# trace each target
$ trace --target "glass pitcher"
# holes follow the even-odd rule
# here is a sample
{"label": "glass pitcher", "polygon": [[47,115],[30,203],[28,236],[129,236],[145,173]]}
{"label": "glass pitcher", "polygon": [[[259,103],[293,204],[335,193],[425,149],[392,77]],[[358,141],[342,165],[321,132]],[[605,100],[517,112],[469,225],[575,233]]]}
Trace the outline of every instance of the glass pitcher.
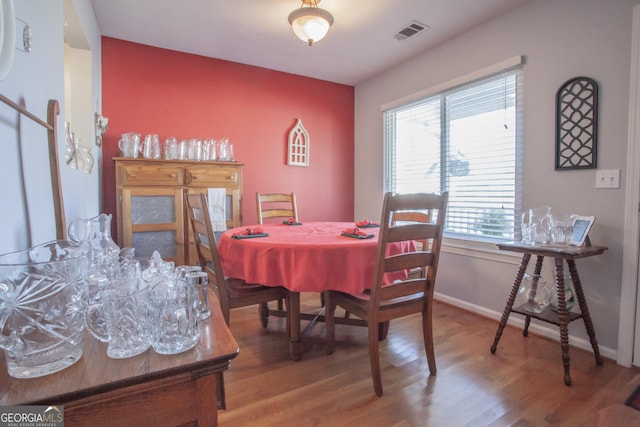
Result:
{"label": "glass pitcher", "polygon": [[74,243],[88,242],[95,253],[93,258],[95,259],[101,255],[105,255],[109,252],[118,251],[120,250],[119,246],[112,240],[111,233],[111,225],[112,215],[102,213],[97,216],[89,219],[83,218],[79,218],[71,222],[68,231],[69,237]]}
{"label": "glass pitcher", "polygon": [[532,225],[532,237],[535,244],[546,244],[550,242],[550,232],[551,206],[541,206],[529,210],[530,221]]}
{"label": "glass pitcher", "polygon": [[118,142],[118,146],[122,152],[123,157],[130,158],[137,158],[140,150],[140,139],[141,135],[136,133],[124,133],[121,138]]}

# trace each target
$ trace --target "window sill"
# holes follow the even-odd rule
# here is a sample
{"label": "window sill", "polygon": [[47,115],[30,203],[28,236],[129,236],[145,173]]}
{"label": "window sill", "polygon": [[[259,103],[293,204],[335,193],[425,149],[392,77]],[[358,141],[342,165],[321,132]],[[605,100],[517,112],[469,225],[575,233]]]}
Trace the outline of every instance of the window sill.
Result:
{"label": "window sill", "polygon": [[521,254],[513,252],[508,252],[499,250],[495,243],[489,242],[483,242],[450,238],[444,237],[441,252],[481,259],[518,265],[521,259]]}

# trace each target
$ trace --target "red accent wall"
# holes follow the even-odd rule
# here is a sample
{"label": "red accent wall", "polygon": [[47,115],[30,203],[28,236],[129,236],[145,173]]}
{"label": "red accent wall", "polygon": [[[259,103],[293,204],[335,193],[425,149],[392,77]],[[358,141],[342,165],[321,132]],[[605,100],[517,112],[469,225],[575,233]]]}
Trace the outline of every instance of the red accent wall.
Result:
{"label": "red accent wall", "polygon": [[[255,200],[255,192],[296,192],[301,221],[353,221],[354,191],[354,87],[246,65],[146,46],[103,36],[102,49],[103,115],[109,119],[107,132],[103,140],[103,211],[115,215],[116,208],[114,163],[111,158],[119,156],[118,141],[122,133],[158,134],[162,144],[167,137],[190,138],[228,138],[233,145],[237,161],[244,164],[243,179],[243,217],[245,225],[257,222]],[[288,134],[299,117],[310,135],[310,163],[308,167],[286,166]]]}

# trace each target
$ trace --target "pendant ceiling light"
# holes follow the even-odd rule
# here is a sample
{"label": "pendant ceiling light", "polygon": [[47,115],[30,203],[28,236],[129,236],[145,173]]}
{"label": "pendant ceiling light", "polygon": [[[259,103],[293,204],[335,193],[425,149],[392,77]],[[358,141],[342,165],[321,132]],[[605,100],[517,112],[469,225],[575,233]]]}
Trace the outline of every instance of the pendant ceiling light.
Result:
{"label": "pendant ceiling light", "polygon": [[288,20],[296,36],[306,43],[310,46],[314,43],[322,39],[327,33],[334,21],[333,16],[327,11],[318,7],[319,0],[302,0],[302,6],[289,14]]}

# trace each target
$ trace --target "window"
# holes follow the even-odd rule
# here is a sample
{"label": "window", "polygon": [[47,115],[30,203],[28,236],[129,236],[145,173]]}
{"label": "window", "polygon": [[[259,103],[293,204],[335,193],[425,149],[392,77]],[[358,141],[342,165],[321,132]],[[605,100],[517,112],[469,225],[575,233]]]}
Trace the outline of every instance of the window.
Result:
{"label": "window", "polygon": [[521,181],[520,164],[522,73],[519,67],[435,93],[407,103],[383,110],[385,160],[385,190],[401,193],[426,192],[431,193],[450,192],[445,229],[445,236],[471,240],[500,240],[516,238],[515,219],[520,210],[520,195]]}

